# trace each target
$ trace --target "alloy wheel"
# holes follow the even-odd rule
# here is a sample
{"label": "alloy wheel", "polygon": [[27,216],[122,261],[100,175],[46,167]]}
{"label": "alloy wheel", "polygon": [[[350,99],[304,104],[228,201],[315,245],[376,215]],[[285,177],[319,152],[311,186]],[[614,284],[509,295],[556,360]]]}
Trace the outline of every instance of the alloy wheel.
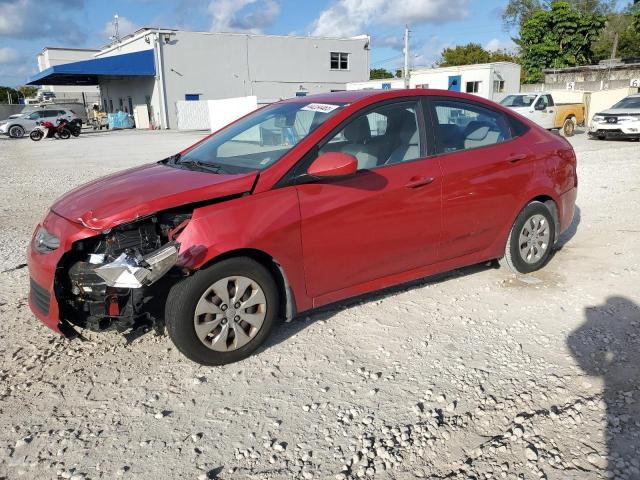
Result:
{"label": "alloy wheel", "polygon": [[239,349],[248,343],[257,335],[263,324],[267,311],[267,304],[265,295],[259,284],[252,279],[242,276],[230,276],[217,281],[205,290],[197,304],[194,314],[194,327],[196,335],[205,346],[213,350],[221,352],[229,352]]}
{"label": "alloy wheel", "polygon": [[534,264],[540,261],[544,256],[549,247],[550,241],[550,229],[547,219],[542,214],[535,214],[526,221],[519,235],[519,252],[523,261],[529,264]]}

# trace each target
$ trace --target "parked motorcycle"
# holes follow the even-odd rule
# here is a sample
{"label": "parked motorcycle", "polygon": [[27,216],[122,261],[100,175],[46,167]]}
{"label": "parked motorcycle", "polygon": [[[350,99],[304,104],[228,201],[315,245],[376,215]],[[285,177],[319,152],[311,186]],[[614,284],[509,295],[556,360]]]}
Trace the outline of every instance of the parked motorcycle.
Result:
{"label": "parked motorcycle", "polygon": [[30,138],[34,141],[38,141],[44,138],[53,138],[68,139],[72,135],[70,130],[68,127],[69,123],[66,119],[61,119],[56,126],[51,122],[47,121],[37,122],[35,127],[30,134]]}

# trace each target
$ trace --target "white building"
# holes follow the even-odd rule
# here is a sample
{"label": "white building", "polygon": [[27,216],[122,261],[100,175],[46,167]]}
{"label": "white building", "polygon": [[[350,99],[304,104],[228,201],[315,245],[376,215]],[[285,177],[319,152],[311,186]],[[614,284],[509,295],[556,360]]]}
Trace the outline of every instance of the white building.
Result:
{"label": "white building", "polygon": [[[74,62],[92,59],[99,51],[95,49],[45,47],[37,56],[38,70],[41,72],[54,66]],[[43,92],[49,92],[55,94],[56,99],[65,100],[76,100],[82,103],[83,97],[88,103],[97,100],[99,96],[99,91],[97,86],[80,85],[43,85],[40,90]]]}
{"label": "white building", "polygon": [[193,32],[152,28],[142,28],[133,34],[96,52],[92,59],[49,67],[28,82],[33,85],[100,85],[101,105],[108,113],[119,110],[131,113],[146,107],[150,121],[160,128],[175,128],[177,124],[177,101],[212,100],[236,97],[256,96],[259,104],[293,96],[345,89],[348,82],[367,80],[369,72],[369,38],[365,36],[350,38],[328,38],[221,33]]}
{"label": "white building", "polygon": [[[410,88],[426,88],[459,91],[478,95],[484,98],[498,102],[508,94],[519,92],[521,69],[520,65],[509,62],[495,62],[493,63],[423,69],[417,69],[410,72]],[[354,82],[347,85],[347,90],[398,88],[404,88],[404,81],[400,79],[390,79],[386,80],[375,80],[363,82]]]}

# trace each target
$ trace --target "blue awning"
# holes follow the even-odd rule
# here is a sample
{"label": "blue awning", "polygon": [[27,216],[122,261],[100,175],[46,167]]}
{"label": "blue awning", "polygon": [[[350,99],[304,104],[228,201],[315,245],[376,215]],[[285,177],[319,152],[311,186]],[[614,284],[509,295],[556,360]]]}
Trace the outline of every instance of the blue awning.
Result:
{"label": "blue awning", "polygon": [[37,74],[29,79],[27,85],[99,85],[99,77],[128,77],[155,76],[154,50],[150,49],[142,51],[111,56],[53,66]]}

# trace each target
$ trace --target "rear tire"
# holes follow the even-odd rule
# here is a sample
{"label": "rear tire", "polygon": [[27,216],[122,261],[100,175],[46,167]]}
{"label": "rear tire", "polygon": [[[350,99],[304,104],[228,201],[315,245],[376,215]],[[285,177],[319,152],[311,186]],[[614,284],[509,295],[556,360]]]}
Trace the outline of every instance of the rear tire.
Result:
{"label": "rear tire", "polygon": [[59,138],[64,139],[66,139],[65,140],[70,138],[71,134],[70,130],[66,128],[64,128],[58,132],[58,134]]}
{"label": "rear tire", "polygon": [[[238,257],[221,261],[181,281],[172,287],[168,296],[165,309],[165,322],[169,336],[180,352],[193,361],[205,365],[221,365],[239,361],[248,357],[267,339],[278,319],[279,313],[279,292],[274,278],[264,266],[248,257]],[[246,309],[243,304],[257,297],[261,298]],[[226,292],[221,292],[221,284]]]}
{"label": "rear tire", "polygon": [[24,136],[25,132],[24,128],[18,125],[15,125],[10,127],[8,131],[9,135],[9,137],[14,138],[21,138]]}
{"label": "rear tire", "polygon": [[561,131],[562,135],[566,137],[570,137],[574,135],[575,131],[576,121],[575,122],[575,117],[571,116],[566,119],[565,120],[561,129]]}
{"label": "rear tire", "polygon": [[515,273],[527,274],[540,269],[546,264],[550,257],[555,239],[556,225],[552,213],[544,203],[535,201],[528,204],[520,213],[513,224],[506,243],[504,256],[500,261],[501,265],[505,266]]}

